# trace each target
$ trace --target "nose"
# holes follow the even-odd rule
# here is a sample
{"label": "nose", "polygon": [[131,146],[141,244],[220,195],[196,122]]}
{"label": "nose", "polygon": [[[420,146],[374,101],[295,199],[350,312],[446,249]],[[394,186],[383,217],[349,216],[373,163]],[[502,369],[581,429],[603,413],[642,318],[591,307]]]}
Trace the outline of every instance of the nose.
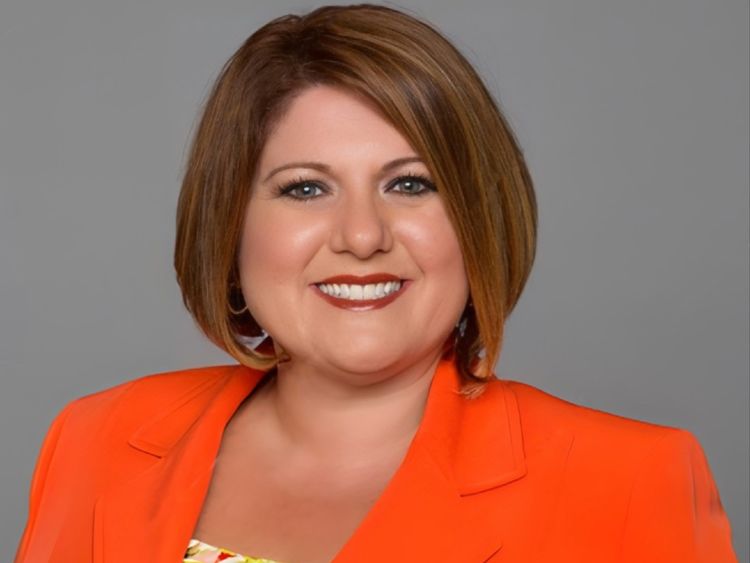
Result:
{"label": "nose", "polygon": [[391,228],[392,217],[385,203],[379,199],[376,190],[367,189],[349,190],[336,208],[330,240],[331,249],[336,252],[350,252],[361,259],[366,259],[376,252],[390,250],[393,240]]}

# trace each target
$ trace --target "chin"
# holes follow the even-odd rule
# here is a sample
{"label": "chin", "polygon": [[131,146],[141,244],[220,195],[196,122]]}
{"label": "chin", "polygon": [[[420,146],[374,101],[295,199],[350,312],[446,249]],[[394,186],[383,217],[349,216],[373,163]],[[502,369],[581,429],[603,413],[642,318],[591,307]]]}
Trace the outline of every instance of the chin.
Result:
{"label": "chin", "polygon": [[363,374],[382,373],[390,371],[395,367],[405,363],[405,354],[395,351],[386,351],[381,347],[368,352],[354,350],[350,353],[345,354],[339,352],[334,356],[327,358],[327,361],[336,368],[344,372]]}
{"label": "chin", "polygon": [[344,356],[338,356],[334,358],[330,358],[330,363],[343,371],[366,374],[385,370],[395,362],[388,355],[381,352],[370,354],[356,353]]}
{"label": "chin", "polygon": [[339,353],[328,358],[329,364],[342,371],[357,374],[380,374],[384,376],[388,374],[406,370],[410,367],[423,361],[430,355],[431,348],[418,347],[402,347],[385,350],[382,346],[366,353],[362,351],[354,351],[350,354]]}

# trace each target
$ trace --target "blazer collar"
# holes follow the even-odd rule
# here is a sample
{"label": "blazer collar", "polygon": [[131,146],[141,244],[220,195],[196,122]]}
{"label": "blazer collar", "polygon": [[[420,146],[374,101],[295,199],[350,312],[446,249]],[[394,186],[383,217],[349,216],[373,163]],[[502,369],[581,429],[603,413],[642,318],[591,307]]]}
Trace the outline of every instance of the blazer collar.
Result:
{"label": "blazer collar", "polygon": [[[480,398],[468,400],[459,395],[459,376],[452,361],[444,359],[438,365],[431,384],[422,421],[399,468],[360,525],[335,558],[335,563],[372,561],[397,555],[402,560],[439,560],[484,561],[502,548],[502,532],[496,520],[486,517],[492,508],[481,494],[523,477],[527,473],[518,408],[514,393],[502,381],[493,381]],[[124,563],[132,560],[134,551],[150,553],[150,562],[180,561],[200,514],[225,426],[265,373],[239,365],[226,367],[204,379],[198,378],[187,390],[136,429],[128,439],[138,470],[104,492],[96,501],[94,517],[94,563]]]}

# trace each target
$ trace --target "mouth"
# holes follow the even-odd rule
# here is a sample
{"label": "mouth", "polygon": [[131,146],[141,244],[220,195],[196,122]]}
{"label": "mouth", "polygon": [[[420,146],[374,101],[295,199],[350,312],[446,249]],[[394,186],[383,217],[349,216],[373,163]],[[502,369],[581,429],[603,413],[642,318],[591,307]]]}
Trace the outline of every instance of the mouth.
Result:
{"label": "mouth", "polygon": [[381,308],[387,306],[401,296],[411,284],[413,280],[396,278],[374,283],[361,284],[351,283],[317,283],[311,285],[315,292],[330,304],[343,309],[363,311]]}

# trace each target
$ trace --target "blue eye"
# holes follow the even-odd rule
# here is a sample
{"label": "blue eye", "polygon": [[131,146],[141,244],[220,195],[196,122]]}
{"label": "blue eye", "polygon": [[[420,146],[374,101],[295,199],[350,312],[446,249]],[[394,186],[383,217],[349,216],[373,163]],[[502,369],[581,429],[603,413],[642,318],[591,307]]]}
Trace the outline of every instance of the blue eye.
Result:
{"label": "blue eye", "polygon": [[404,186],[405,190],[397,193],[412,196],[421,196],[431,192],[437,191],[433,183],[426,177],[420,174],[409,174],[407,175],[398,177],[391,185],[396,186],[400,185]]}
{"label": "blue eye", "polygon": [[304,201],[314,199],[318,196],[313,193],[315,189],[322,190],[324,188],[313,182],[299,178],[288,183],[277,187],[276,192],[278,195],[288,197],[296,200],[300,200]]}
{"label": "blue eye", "polygon": [[[275,188],[275,193],[281,197],[285,197],[300,201],[308,202],[318,198],[323,193],[327,192],[326,188],[313,181],[299,177],[287,183],[280,185]],[[409,197],[423,196],[431,192],[436,192],[437,190],[434,184],[427,177],[420,174],[411,173],[397,177],[390,185],[388,190]],[[402,189],[395,188],[402,185]],[[321,190],[317,194],[315,190]]]}

